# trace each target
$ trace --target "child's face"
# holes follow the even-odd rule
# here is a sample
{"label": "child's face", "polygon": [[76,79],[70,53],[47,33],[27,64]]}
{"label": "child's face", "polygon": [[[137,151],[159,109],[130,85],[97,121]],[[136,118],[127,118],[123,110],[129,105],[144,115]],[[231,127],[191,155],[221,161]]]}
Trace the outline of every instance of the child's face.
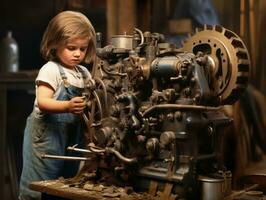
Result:
{"label": "child's face", "polygon": [[86,38],[76,38],[68,40],[65,44],[59,46],[56,52],[57,56],[61,62],[62,65],[68,68],[73,68],[81,62],[83,61],[86,55],[86,53],[89,41],[89,38],[85,37]]}

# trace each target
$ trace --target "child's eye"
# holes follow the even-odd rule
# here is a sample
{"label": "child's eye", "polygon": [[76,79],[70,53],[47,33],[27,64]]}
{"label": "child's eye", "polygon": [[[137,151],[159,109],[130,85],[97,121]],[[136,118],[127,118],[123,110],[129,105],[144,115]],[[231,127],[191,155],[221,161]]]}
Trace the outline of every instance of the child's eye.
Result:
{"label": "child's eye", "polygon": [[67,49],[71,51],[75,50],[77,48],[73,46],[67,46]]}
{"label": "child's eye", "polygon": [[87,49],[87,47],[82,47],[81,46],[80,51],[85,52]]}

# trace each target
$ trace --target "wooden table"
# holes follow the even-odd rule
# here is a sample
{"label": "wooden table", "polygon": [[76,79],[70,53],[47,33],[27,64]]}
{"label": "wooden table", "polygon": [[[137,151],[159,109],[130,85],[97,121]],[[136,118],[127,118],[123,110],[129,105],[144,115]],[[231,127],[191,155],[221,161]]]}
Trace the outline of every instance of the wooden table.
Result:
{"label": "wooden table", "polygon": [[31,189],[42,193],[42,200],[61,199],[81,200],[98,200],[103,199],[103,197],[95,194],[96,193],[92,192],[82,189],[74,187],[70,187],[67,185],[58,180],[52,180],[50,181],[46,181],[34,182],[29,185]]}
{"label": "wooden table", "polygon": [[60,180],[49,180],[51,181],[46,181],[32,182],[29,187],[31,189],[42,193],[42,200],[81,200],[144,200],[142,199],[149,200],[155,200],[156,198],[146,193],[137,193],[132,191],[131,189],[129,193],[126,186],[126,188],[111,186],[104,186],[100,184],[96,184],[86,183],[83,188],[79,187],[71,186],[67,184]]}

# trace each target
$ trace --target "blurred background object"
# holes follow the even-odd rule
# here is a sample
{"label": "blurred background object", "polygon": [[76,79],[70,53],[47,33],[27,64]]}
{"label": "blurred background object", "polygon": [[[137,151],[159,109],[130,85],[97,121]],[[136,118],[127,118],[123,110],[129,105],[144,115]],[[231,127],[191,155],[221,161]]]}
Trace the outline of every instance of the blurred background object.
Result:
{"label": "blurred background object", "polygon": [[19,49],[18,45],[16,41],[13,37],[12,35],[12,31],[8,30],[10,31],[7,31],[6,36],[1,40],[0,45],[0,58],[1,62],[0,67],[0,73],[14,72],[18,72],[19,68]]}

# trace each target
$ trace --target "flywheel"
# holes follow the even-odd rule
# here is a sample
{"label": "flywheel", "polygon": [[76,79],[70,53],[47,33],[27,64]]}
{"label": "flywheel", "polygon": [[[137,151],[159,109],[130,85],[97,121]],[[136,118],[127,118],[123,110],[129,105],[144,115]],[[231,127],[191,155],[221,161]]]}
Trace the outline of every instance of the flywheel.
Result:
{"label": "flywheel", "polygon": [[209,63],[211,63],[211,69],[209,86],[212,91],[219,99],[221,105],[232,104],[239,99],[241,95],[245,90],[247,86],[249,77],[250,65],[250,60],[248,51],[246,47],[240,37],[233,32],[220,26],[209,26],[205,25],[202,29],[196,29],[196,32],[183,42],[182,50],[185,52],[190,52],[196,55],[201,52],[208,56]]}

